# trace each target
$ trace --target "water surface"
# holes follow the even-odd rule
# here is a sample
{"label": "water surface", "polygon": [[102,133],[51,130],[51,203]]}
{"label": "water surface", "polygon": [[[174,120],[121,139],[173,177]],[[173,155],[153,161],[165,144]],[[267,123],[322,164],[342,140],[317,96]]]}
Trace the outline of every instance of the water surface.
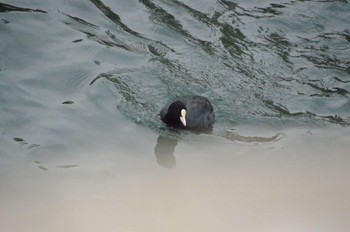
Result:
{"label": "water surface", "polygon": [[[122,1],[109,0],[71,1],[33,1],[5,0],[0,5],[0,180],[2,187],[0,191],[1,216],[6,223],[0,223],[0,231],[88,231],[120,229],[126,231],[231,231],[235,228],[241,231],[322,231],[345,231],[348,226],[349,164],[350,82],[350,4],[346,1],[219,1],[156,0]],[[213,103],[217,116],[213,133],[200,135],[170,130],[163,125],[157,115],[163,105],[176,96],[191,94],[206,96]]]}

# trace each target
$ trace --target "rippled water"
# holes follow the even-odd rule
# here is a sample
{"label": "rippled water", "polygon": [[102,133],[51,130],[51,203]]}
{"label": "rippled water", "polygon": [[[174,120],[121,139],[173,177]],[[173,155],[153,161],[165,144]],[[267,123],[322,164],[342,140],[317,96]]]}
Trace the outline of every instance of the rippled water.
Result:
{"label": "rippled water", "polygon": [[[118,29],[107,27],[100,30],[105,32],[95,39],[130,56],[138,58],[138,62],[115,61],[115,67],[98,75],[111,81],[117,89],[120,98],[119,109],[135,121],[142,120],[144,125],[159,124],[148,116],[158,110],[165,101],[177,95],[190,94],[202,94],[212,100],[216,108],[219,125],[230,126],[241,123],[266,123],[272,125],[287,123],[293,125],[318,124],[324,121],[347,124],[349,120],[349,26],[349,5],[343,2],[327,2],[317,3],[293,2],[280,4],[266,3],[235,3],[227,1],[219,1],[214,3],[167,1],[140,1],[128,6],[139,10],[138,14],[124,15],[116,6],[114,11],[103,3],[98,1],[93,2]],[[140,21],[141,15],[143,23],[138,27],[132,24],[128,27],[127,22]]]}
{"label": "rippled water", "polygon": [[[197,94],[207,96],[213,103],[217,111],[217,128],[230,128],[238,124],[266,124],[274,126],[284,124],[291,126],[310,125],[322,125],[326,122],[342,124],[348,124],[350,115],[349,95],[350,87],[350,31],[350,5],[345,1],[321,1],[315,2],[293,1],[278,3],[271,1],[258,2],[254,1],[233,2],[229,1],[137,1],[78,1],[32,2],[11,1],[11,5],[1,4],[2,55],[1,60],[2,91],[1,100],[6,105],[24,103],[27,108],[38,107],[46,101],[54,99],[52,92],[61,96],[62,101],[79,99],[92,89],[108,87],[119,112],[146,127],[159,128],[161,122],[154,116],[168,100],[178,95]],[[8,86],[12,84],[15,89],[21,87],[21,91],[13,91]],[[18,95],[16,101],[12,95]],[[79,103],[71,107],[78,108]]]}
{"label": "rippled water", "polygon": [[[111,0],[69,1],[65,0],[47,1],[32,0],[28,1],[13,0],[0,2],[0,165],[3,178],[17,175],[11,167],[19,165],[25,170],[31,170],[23,159],[43,171],[58,169],[77,170],[84,161],[84,155],[77,155],[77,148],[93,149],[99,143],[98,154],[104,154],[103,146],[125,156],[102,155],[103,168],[110,158],[115,163],[128,163],[126,169],[135,170],[129,162],[150,162],[141,154],[155,153],[158,164],[168,167],[175,167],[176,159],[173,153],[179,141],[166,139],[173,133],[164,126],[157,115],[164,104],[176,96],[195,94],[206,96],[213,104],[217,116],[213,134],[251,144],[262,142],[280,141],[283,136],[277,133],[260,136],[254,130],[250,137],[235,132],[237,127],[264,128],[275,131],[291,128],[319,128],[348,127],[350,120],[350,7],[349,1],[239,1],[219,0],[215,1],[191,0]],[[233,148],[219,138],[207,136],[199,137],[189,134],[190,141],[201,144],[210,141],[216,145],[227,144],[225,152]],[[347,144],[348,133],[343,133],[339,145]],[[194,156],[197,160],[188,163],[204,162],[205,156]],[[94,164],[96,156],[87,154],[89,164]],[[274,149],[279,146],[272,145],[261,149]],[[196,147],[190,147],[188,151],[196,153]],[[32,172],[23,172],[22,177]],[[163,157],[160,153],[170,153]]]}

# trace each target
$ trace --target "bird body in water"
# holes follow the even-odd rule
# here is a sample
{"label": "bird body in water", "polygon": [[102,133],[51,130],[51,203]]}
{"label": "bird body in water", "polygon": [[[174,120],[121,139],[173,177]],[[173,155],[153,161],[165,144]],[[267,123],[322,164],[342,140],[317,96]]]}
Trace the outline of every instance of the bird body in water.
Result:
{"label": "bird body in water", "polygon": [[162,121],[168,125],[176,128],[185,129],[189,130],[202,132],[203,131],[210,131],[214,123],[215,115],[212,104],[210,102],[207,98],[200,96],[192,95],[190,96],[183,96],[175,98],[174,100],[170,102],[161,110],[160,115]]}

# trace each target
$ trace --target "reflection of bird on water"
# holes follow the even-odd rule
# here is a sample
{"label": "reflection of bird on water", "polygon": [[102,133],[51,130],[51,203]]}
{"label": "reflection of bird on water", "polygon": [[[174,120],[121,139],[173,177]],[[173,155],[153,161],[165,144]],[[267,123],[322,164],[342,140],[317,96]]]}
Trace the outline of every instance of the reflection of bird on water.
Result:
{"label": "reflection of bird on water", "polygon": [[[231,141],[235,141],[249,143],[253,143],[272,142],[277,141],[281,138],[282,134],[278,133],[270,137],[248,136],[243,136],[231,130],[213,130],[215,115],[212,105],[208,99],[204,97],[192,95],[193,96],[184,96],[175,98],[174,100],[170,102],[161,110],[160,115],[162,121],[172,128],[181,129],[189,130],[196,133],[207,133],[227,139]],[[162,166],[170,168],[175,167],[176,163],[176,158],[174,154],[175,147],[180,140],[160,135],[157,140],[157,144],[154,149],[157,158],[157,162]],[[181,137],[186,134],[181,133]]]}
{"label": "reflection of bird on water", "polygon": [[214,122],[215,116],[214,112],[213,107],[209,100],[205,97],[192,95],[193,96],[183,96],[175,98],[173,101],[168,103],[160,112],[161,120],[168,125],[177,128],[190,130],[198,132],[207,132],[211,131]]}
{"label": "reflection of bird on water", "polygon": [[[161,120],[169,126],[176,128],[190,130],[196,132],[211,132],[215,116],[212,105],[207,98],[199,96],[191,95],[193,96],[184,96],[175,98],[174,100],[170,102],[161,110],[160,114]],[[174,155],[175,146],[178,144],[178,140],[160,135],[157,140],[157,144],[155,147],[155,154],[157,158],[157,162],[162,166],[170,168],[175,167],[176,163],[176,159]]]}
{"label": "reflection of bird on water", "polygon": [[154,149],[158,164],[160,164],[160,165],[168,168],[172,168],[176,166],[176,159],[174,155],[175,146],[177,145],[177,140],[175,139],[170,138],[166,137],[160,135],[157,140],[157,143]]}

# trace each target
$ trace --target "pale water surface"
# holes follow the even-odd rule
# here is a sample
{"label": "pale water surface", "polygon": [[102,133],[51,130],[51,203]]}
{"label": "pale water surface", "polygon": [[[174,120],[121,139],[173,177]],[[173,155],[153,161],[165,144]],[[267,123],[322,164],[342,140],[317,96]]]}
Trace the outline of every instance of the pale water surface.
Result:
{"label": "pale water surface", "polygon": [[[129,0],[30,1],[4,0],[0,5],[0,231],[274,231],[347,231],[350,226],[350,128],[350,3],[346,1],[246,1]],[[196,94],[208,97],[214,105],[217,118],[212,134],[199,134],[171,130],[163,125],[157,115],[162,106],[174,96]]]}

